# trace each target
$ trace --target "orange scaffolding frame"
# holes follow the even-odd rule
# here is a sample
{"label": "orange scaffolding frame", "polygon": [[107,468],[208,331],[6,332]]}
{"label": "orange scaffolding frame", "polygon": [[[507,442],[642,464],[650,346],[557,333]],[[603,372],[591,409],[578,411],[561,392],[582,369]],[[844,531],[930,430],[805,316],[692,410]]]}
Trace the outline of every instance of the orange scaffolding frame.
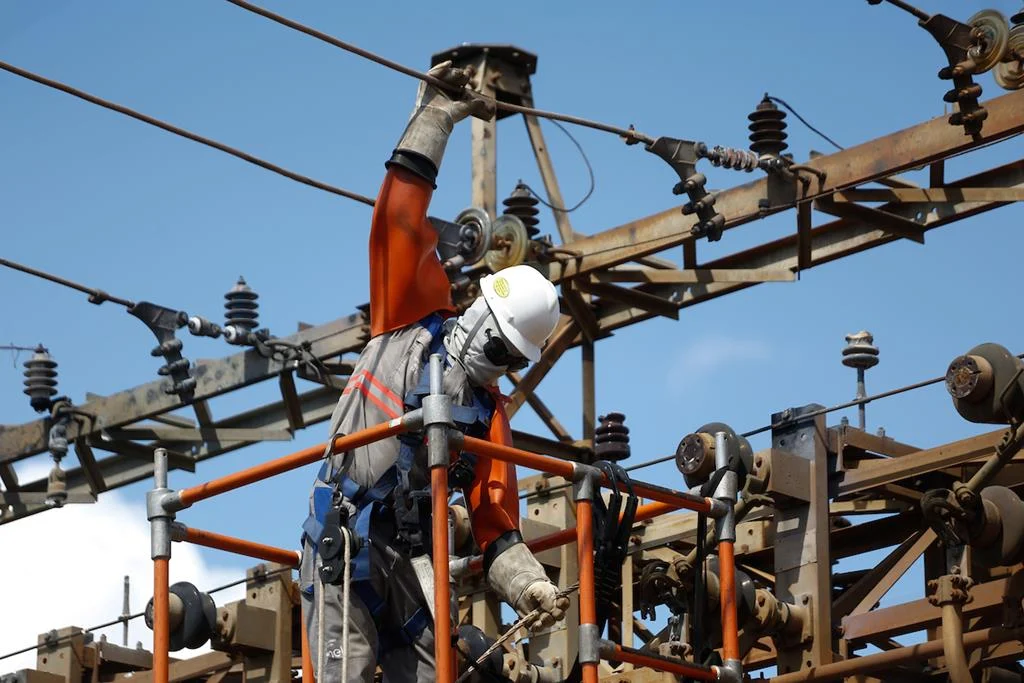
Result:
{"label": "orange scaffolding frame", "polygon": [[[156,449],[154,487],[147,496],[147,516],[151,523],[152,555],[154,564],[153,683],[168,683],[169,641],[169,601],[168,570],[171,541],[188,542],[295,567],[300,563],[299,553],[175,523],[175,513],[201,501],[312,463],[332,455],[411,431],[425,430],[432,501],[432,559],[434,571],[435,655],[437,680],[443,683],[455,682],[454,652],[451,646],[451,607],[449,590],[448,469],[450,454],[466,451],[556,475],[572,481],[578,526],[527,542],[529,547],[536,552],[577,541],[579,579],[580,653],[584,683],[597,683],[601,655],[698,680],[737,683],[741,677],[735,596],[734,519],[732,510],[736,499],[735,481],[709,498],[638,481],[632,483],[635,494],[656,501],[637,508],[636,521],[652,518],[673,510],[692,510],[715,518],[719,535],[719,564],[723,667],[707,667],[656,656],[601,639],[598,631],[594,574],[593,501],[599,487],[610,483],[595,467],[537,454],[463,435],[452,423],[450,398],[440,392],[440,358],[431,357],[431,394],[424,397],[423,406],[400,417],[330,441],[177,492],[167,487],[167,451]],[[303,683],[313,683],[314,679],[306,629],[302,627]],[[481,560],[474,557],[469,569],[479,571]],[[724,468],[724,441],[720,449]]]}

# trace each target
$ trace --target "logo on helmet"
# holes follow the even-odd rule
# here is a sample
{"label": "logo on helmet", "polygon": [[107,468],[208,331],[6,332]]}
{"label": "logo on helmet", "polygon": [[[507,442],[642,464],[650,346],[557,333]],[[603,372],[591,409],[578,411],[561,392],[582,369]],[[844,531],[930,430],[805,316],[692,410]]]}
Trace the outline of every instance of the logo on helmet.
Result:
{"label": "logo on helmet", "polygon": [[510,293],[510,287],[508,281],[503,277],[496,277],[493,282],[493,288],[495,293],[502,298],[507,298]]}

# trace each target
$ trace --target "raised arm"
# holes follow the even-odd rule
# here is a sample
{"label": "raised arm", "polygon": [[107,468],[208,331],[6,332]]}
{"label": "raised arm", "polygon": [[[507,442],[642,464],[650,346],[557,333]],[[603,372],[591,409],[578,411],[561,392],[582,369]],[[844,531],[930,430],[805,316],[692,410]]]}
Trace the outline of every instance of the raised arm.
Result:
{"label": "raised arm", "polygon": [[[493,105],[464,90],[462,95],[454,95],[422,82],[408,125],[387,164],[388,171],[379,193],[373,215],[370,238],[370,312],[372,337],[413,323],[435,311],[452,311],[449,282],[436,254],[437,234],[425,217],[449,135],[457,122],[471,115],[487,119],[494,116]],[[468,84],[471,74],[465,70],[452,68],[449,61],[434,67],[427,73],[460,88]]]}

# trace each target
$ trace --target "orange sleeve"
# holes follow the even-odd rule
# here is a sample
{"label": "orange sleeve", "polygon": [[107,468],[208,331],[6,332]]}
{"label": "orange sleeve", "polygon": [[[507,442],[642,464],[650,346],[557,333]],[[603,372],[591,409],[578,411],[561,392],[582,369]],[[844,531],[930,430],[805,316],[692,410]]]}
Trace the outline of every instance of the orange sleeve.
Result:
{"label": "orange sleeve", "polygon": [[449,281],[436,254],[437,234],[425,215],[433,192],[430,182],[398,166],[392,166],[387,173],[377,198],[372,220],[369,244],[370,302],[371,337],[410,325],[432,313],[440,311],[454,312]]}
{"label": "orange sleeve", "polygon": [[[519,529],[519,505],[517,475],[513,464],[478,455],[474,473],[474,481],[467,494],[474,538],[483,552],[493,540],[508,531]],[[500,398],[491,421],[488,440],[494,443],[512,446],[510,425]]]}

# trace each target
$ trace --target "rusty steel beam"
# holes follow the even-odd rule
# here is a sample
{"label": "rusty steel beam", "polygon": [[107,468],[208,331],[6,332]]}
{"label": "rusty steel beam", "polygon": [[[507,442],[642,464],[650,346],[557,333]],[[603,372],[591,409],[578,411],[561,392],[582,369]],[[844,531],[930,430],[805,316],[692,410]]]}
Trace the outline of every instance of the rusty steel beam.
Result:
{"label": "rusty steel beam", "polygon": [[[574,441],[571,435],[547,406],[534,391],[532,391],[526,394],[526,401],[545,425],[549,429],[559,442],[570,443]],[[510,372],[506,374],[515,389],[521,384],[522,380],[521,376],[515,372]]]}
{"label": "rusty steel beam", "polygon": [[579,333],[579,328],[573,320],[564,317],[559,327],[548,341],[538,362],[534,364],[522,379],[520,383],[510,395],[506,407],[506,411],[510,419],[519,409],[525,401],[528,393],[534,391],[553,366],[569,347]]}
{"label": "rusty steel beam", "polygon": [[[162,388],[163,379],[105,397],[97,397],[76,408],[93,419],[73,420],[66,431],[70,441],[83,434],[97,434],[99,430],[123,427],[183,407],[179,396],[166,394]],[[247,350],[222,359],[197,362],[194,371],[197,382],[194,405],[200,424],[205,426],[204,419],[208,412],[200,406],[204,400],[272,378],[287,370],[287,362],[262,357],[254,350]],[[324,325],[306,329],[285,339],[293,343],[312,342],[311,352],[319,358],[324,359],[361,348],[367,335],[368,321],[365,315],[358,313]],[[0,425],[0,463],[16,461],[48,450],[48,421],[44,419],[20,425]]]}
{"label": "rusty steel beam", "polygon": [[[574,234],[568,212],[564,210],[566,208],[539,121],[536,116],[523,114],[528,135],[548,197],[548,203],[557,208],[552,208],[553,217],[563,244],[573,241]],[[532,94],[523,98],[523,106],[534,107]]]}
{"label": "rusty steel beam", "polygon": [[[803,165],[825,173],[824,183],[814,178],[807,189],[799,192],[799,196],[775,198],[769,192],[769,177],[719,192],[716,197],[715,209],[727,219],[726,228],[732,228],[792,207],[796,199],[809,200],[879,179],[1024,132],[1024,91],[1016,91],[983,103],[989,115],[977,141],[964,136],[961,129],[949,125],[944,115],[904,130],[828,155],[809,160]],[[675,207],[571,243],[570,247],[582,255],[578,258],[551,265],[550,277],[555,281],[606,268],[649,254],[654,254],[695,239],[690,232],[697,219],[692,215],[683,216],[680,207]]]}
{"label": "rusty steel beam", "polygon": [[[840,219],[812,229],[812,263],[816,266],[887,244],[900,239],[862,220]],[[703,264],[702,268],[796,269],[798,263],[798,241],[796,235],[791,235],[766,244]],[[696,305],[753,286],[757,283],[723,283],[695,286],[644,286],[644,291],[666,298],[675,296],[680,307]],[[926,229],[934,229],[1007,205],[1003,202],[978,203],[966,202],[953,205],[944,205],[929,213],[923,223]],[[1024,187],[1024,160],[1014,162],[963,179],[952,185],[1007,187]],[[602,329],[608,332],[654,317],[650,312],[625,305],[603,305],[599,311]],[[902,206],[885,206],[887,211],[907,217],[916,214],[920,207]]]}
{"label": "rusty steel beam", "polygon": [[836,599],[833,605],[833,619],[840,619],[848,615],[855,615],[867,612],[882,598],[936,540],[936,533],[930,529],[925,531],[917,531],[846,591]]}
{"label": "rusty steel beam", "polygon": [[[131,455],[118,454],[96,460],[96,469],[105,486],[105,491],[153,477],[153,460],[151,454],[146,460],[137,452]],[[249,429],[285,429],[288,425],[287,409],[284,402],[277,402],[222,419],[212,426],[217,427]],[[324,387],[320,387],[299,395],[306,425],[313,425],[329,420],[341,392]],[[193,468],[195,463],[251,445],[254,442],[237,441],[215,444],[206,443],[199,445],[188,467]],[[84,468],[78,467],[67,470],[66,474],[69,497],[73,494],[80,498],[90,493],[93,484]],[[43,504],[16,507],[0,518],[0,525],[53,508]],[[25,485],[26,490],[46,491],[46,480],[42,479]]]}
{"label": "rusty steel beam", "polygon": [[1024,188],[932,187],[933,188],[865,189],[853,189],[836,192],[831,198],[836,202],[855,202],[938,203],[987,202],[1011,202],[1024,201]]}
{"label": "rusty steel beam", "polygon": [[[848,202],[840,203],[832,201],[828,198],[822,198],[814,201],[814,207],[821,212],[841,218],[859,219],[874,225],[895,236],[906,238],[924,245],[924,226],[918,222],[883,210]],[[810,255],[808,250],[808,260]]]}
{"label": "rusty steel beam", "polygon": [[[845,639],[849,641],[861,641],[871,638],[887,638],[935,627],[941,625],[941,608],[931,604],[928,599],[921,599],[856,615],[850,615],[843,618],[841,630]],[[975,585],[970,591],[971,600],[962,608],[966,619],[994,613],[1001,609],[1010,580],[1006,578]]]}
{"label": "rusty steel beam", "polygon": [[988,433],[918,452],[912,456],[860,462],[856,469],[847,469],[835,483],[832,496],[845,496],[900,481],[927,473],[961,464],[990,455],[1006,430],[997,430]]}
{"label": "rusty steel beam", "polygon": [[796,280],[796,274],[790,270],[784,269],[777,270],[757,269],[690,269],[684,270],[622,268],[595,273],[590,276],[590,282],[604,283],[632,282],[654,284],[693,284],[719,282],[748,283],[773,282],[788,282]]}
{"label": "rusty steel beam", "polygon": [[678,306],[672,302],[657,295],[646,292],[636,288],[619,287],[615,285],[584,281],[580,281],[578,285],[581,290],[605,299],[609,299],[661,316],[677,320],[679,316]]}

